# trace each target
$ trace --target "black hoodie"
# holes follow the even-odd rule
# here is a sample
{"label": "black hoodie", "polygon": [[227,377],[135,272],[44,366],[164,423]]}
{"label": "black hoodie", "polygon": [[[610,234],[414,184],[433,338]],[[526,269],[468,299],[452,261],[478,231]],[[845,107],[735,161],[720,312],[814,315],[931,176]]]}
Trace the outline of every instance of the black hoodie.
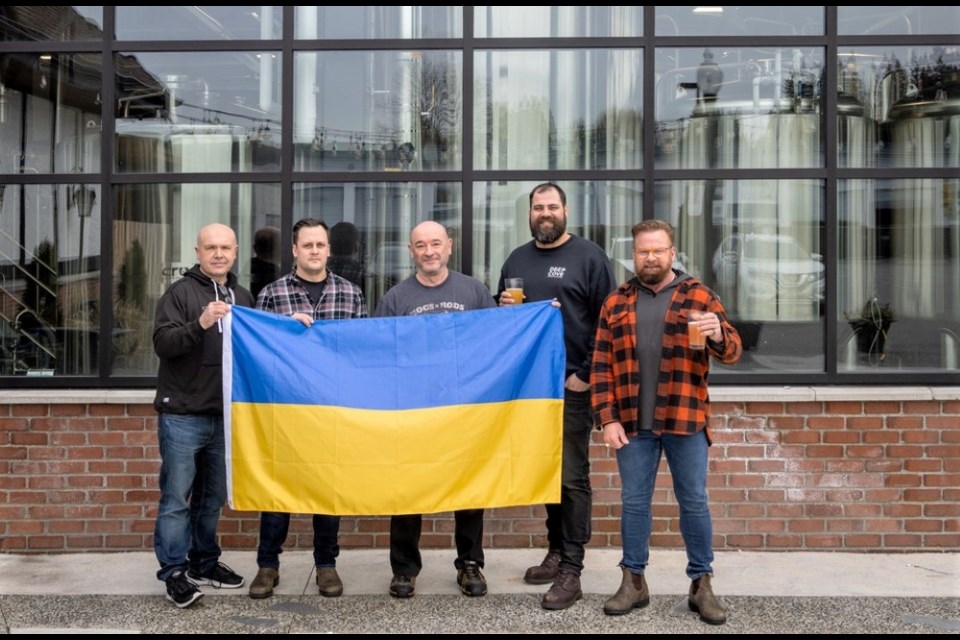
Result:
{"label": "black hoodie", "polygon": [[[157,303],[153,337],[154,349],[160,359],[154,407],[159,412],[177,414],[196,414],[223,415],[222,336],[220,324],[215,324],[205,331],[200,325],[199,318],[204,307],[212,301],[224,299],[215,281],[202,273],[196,264],[166,291]],[[236,274],[228,273],[227,285],[229,301],[237,305],[252,307],[254,301],[249,291],[239,286]]]}

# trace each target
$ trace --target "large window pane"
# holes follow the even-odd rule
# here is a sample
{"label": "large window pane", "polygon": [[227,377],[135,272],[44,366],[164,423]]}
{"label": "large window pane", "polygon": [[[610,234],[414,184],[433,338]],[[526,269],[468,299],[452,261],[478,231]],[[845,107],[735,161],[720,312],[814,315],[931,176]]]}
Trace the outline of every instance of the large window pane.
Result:
{"label": "large window pane", "polygon": [[731,320],[743,336],[745,357],[731,372],[770,371],[819,372],[824,370],[822,317],[825,293],[825,266],[821,248],[823,220],[823,183],[813,180],[703,180],[657,182],[655,211],[674,212],[665,216],[675,227],[679,259],[685,271],[701,279],[719,295]]}
{"label": "large window pane", "polygon": [[330,270],[352,280],[362,287],[371,313],[385,292],[396,283],[412,275],[415,269],[408,248],[410,230],[424,220],[434,220],[446,226],[453,240],[453,250],[449,264],[452,269],[461,270],[462,188],[460,183],[406,183],[302,183],[294,186],[293,222],[305,217],[321,217],[331,228],[331,253]]}
{"label": "large window pane", "polygon": [[258,40],[279,38],[281,34],[281,20],[282,6],[220,6],[207,5],[197,6],[116,6],[116,32],[118,40]]}
{"label": "large window pane", "polygon": [[294,118],[295,166],[297,170],[351,171],[452,170],[461,167],[462,113],[462,56],[460,52],[440,51],[332,52],[295,54],[295,101]]}
{"label": "large window pane", "polygon": [[19,6],[5,5],[0,11],[0,41],[34,40],[73,41],[84,41],[97,40],[103,37],[102,28],[103,7],[99,6]]}
{"label": "large window pane", "polygon": [[301,39],[376,39],[439,38],[462,38],[462,6],[376,6],[296,6],[295,22],[296,38]]}
{"label": "large window pane", "polygon": [[823,51],[821,47],[755,49],[723,48],[659,48],[656,52],[657,75],[655,92],[656,140],[655,153],[657,168],[745,168],[818,167],[824,164],[821,149],[822,71]]}
{"label": "large window pane", "polygon": [[280,54],[270,52],[138,53],[117,55],[116,170],[125,173],[279,171],[281,94],[280,87]]}
{"label": "large window pane", "polygon": [[888,166],[901,167],[960,167],[960,101],[960,51],[958,47],[936,46],[908,47],[843,47],[838,53],[841,92],[838,98],[838,164],[850,167]]}
{"label": "large window pane", "polygon": [[59,55],[18,53],[0,55],[0,173],[95,173],[100,171],[101,54],[79,54]]}
{"label": "large window pane", "polygon": [[95,185],[76,184],[72,185],[0,185],[0,345],[0,375],[97,375],[100,305],[99,290],[101,262],[100,232],[101,214],[99,191]]}
{"label": "large window pane", "polygon": [[960,30],[960,8],[950,4],[943,6],[883,6],[879,5],[861,6],[837,6],[838,24],[838,32],[842,35],[880,35],[891,34],[908,35],[931,34],[957,34]]}
{"label": "large window pane", "polygon": [[820,6],[775,6],[656,6],[656,36],[753,36],[822,35],[824,31],[824,7]]}
{"label": "large window pane", "polygon": [[492,37],[501,38],[586,37],[639,37],[643,35],[643,6],[474,6],[475,36],[482,38]]}
{"label": "large window pane", "polygon": [[[627,246],[627,241],[632,241],[630,230],[642,217],[643,205],[643,187],[640,181],[577,181],[558,183],[566,192],[568,210],[567,231],[595,242],[604,249],[613,261],[615,274],[620,283],[632,277],[632,248]],[[495,291],[503,262],[514,248],[532,240],[529,222],[529,193],[540,181],[476,183],[473,191],[474,235],[473,246],[474,274]]]}
{"label": "large window pane", "polygon": [[642,119],[641,105],[642,51],[637,49],[615,50],[483,51],[475,53],[474,160],[477,169],[635,169],[642,165]]}
{"label": "large window pane", "polygon": [[[259,229],[279,227],[280,190],[277,184],[224,183],[121,185],[115,188],[117,211],[113,227],[115,287],[113,303],[116,332],[111,374],[124,376],[155,375],[158,364],[152,345],[152,328],[157,299],[196,262],[195,248],[197,234],[201,227],[214,222],[226,224],[235,230],[240,248],[234,270],[243,286],[250,288],[256,233]],[[275,260],[279,254],[275,247],[272,251],[264,250],[263,256]],[[273,233],[274,243],[279,242],[279,234]]]}
{"label": "large window pane", "polygon": [[932,180],[844,180],[838,184],[838,211],[841,224],[838,237],[839,361],[841,370],[920,369],[960,369],[960,204],[960,179]]}

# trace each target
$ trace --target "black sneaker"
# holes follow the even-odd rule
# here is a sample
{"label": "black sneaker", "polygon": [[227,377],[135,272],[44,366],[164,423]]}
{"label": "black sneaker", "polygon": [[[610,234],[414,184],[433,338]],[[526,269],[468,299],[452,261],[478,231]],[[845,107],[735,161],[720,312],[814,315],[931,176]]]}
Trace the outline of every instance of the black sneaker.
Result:
{"label": "black sneaker", "polygon": [[197,570],[190,568],[187,572],[187,578],[194,583],[198,585],[208,585],[218,588],[233,589],[242,587],[244,583],[244,579],[222,562],[219,562],[205,573],[201,574]]}
{"label": "black sneaker", "polygon": [[469,561],[464,563],[464,566],[458,570],[457,581],[462,593],[468,596],[484,596],[487,592],[487,584],[485,579],[480,570],[479,565],[475,562]]}
{"label": "black sneaker", "polygon": [[415,592],[415,585],[416,577],[404,575],[395,574],[392,579],[389,590],[389,594],[396,598],[409,598],[413,596]]}
{"label": "black sneaker", "polygon": [[177,569],[168,576],[165,582],[167,594],[167,599],[174,603],[178,608],[188,608],[195,602],[204,596],[197,586],[187,578],[183,569]]}

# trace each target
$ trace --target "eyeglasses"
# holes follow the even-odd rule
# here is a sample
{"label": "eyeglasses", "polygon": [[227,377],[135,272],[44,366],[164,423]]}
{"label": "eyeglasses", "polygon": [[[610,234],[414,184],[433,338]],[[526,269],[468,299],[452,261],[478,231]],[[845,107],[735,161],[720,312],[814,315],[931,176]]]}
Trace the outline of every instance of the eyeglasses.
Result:
{"label": "eyeglasses", "polygon": [[654,257],[658,259],[661,259],[669,253],[673,247],[669,247],[652,249],[634,249],[634,254],[642,258]]}

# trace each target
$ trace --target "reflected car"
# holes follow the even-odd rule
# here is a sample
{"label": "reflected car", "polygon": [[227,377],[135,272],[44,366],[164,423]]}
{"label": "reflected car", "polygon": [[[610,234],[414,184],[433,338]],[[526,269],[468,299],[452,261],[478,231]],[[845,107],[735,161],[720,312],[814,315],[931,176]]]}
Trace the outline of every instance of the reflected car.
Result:
{"label": "reflected car", "polygon": [[712,265],[718,294],[725,300],[735,301],[739,307],[772,306],[787,311],[787,304],[809,309],[820,307],[824,299],[825,285],[825,269],[822,255],[811,252],[791,236],[776,234],[747,233],[729,235],[723,240],[713,256]]}
{"label": "reflected car", "polygon": [[382,278],[388,283],[395,284],[411,276],[415,270],[413,262],[406,244],[399,242],[384,242],[378,246],[367,268],[367,275]]}

